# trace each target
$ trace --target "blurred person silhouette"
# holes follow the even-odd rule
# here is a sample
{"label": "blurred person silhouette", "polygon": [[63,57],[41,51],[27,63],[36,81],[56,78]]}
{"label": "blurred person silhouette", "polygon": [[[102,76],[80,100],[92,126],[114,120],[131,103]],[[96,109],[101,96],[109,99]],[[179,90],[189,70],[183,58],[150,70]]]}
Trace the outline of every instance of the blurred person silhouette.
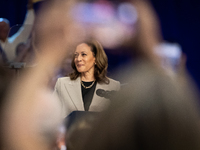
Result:
{"label": "blurred person silhouette", "polygon": [[[0,63],[3,63],[4,65],[7,65],[8,62],[8,60],[6,55],[5,52],[3,50],[0,44]],[[0,33],[2,32],[0,31]],[[1,25],[0,25],[1,26]],[[1,30],[1,29],[0,30]]]}
{"label": "blurred person silhouette", "polygon": [[59,137],[57,141],[57,149],[60,150],[67,150],[65,149],[71,150],[75,150],[82,141],[83,140],[87,137],[87,133],[90,132],[93,126],[93,125],[99,116],[100,113],[98,112],[78,111],[74,111],[64,119],[62,127],[60,129],[60,133]]}
{"label": "blurred person silhouette", "polygon": [[0,126],[0,131],[1,135],[0,140],[0,149],[5,149],[4,144],[3,127],[3,123],[1,122],[3,122],[5,118],[4,119],[3,113],[6,108],[5,109],[6,102],[6,98],[10,91],[9,92],[11,85],[12,87],[12,83],[14,79],[14,73],[9,69],[5,67],[3,62],[1,62],[0,65],[0,117],[1,121]]}
{"label": "blurred person silhouette", "polygon": [[[15,57],[14,62],[20,63],[19,62],[25,63],[27,67],[33,66],[34,64],[34,57],[36,57],[37,53],[37,49],[35,49],[34,45],[34,41],[32,37],[32,36],[25,42],[19,43],[16,48],[16,59]],[[32,34],[34,34],[33,31]]]}
{"label": "blurred person silhouette", "polygon": [[114,101],[110,106],[95,123],[92,129],[88,134],[88,138],[85,138],[79,146],[76,150],[114,150],[118,149],[131,150],[133,149],[140,150],[156,149],[155,150],[163,149],[178,150],[176,149],[186,150],[190,149],[197,150],[200,148],[199,137],[200,139],[199,116],[199,94],[194,92],[195,87],[191,86],[187,89],[180,84],[179,81],[175,81],[165,73],[151,64],[145,64],[141,62],[136,65],[134,72],[130,71],[130,75],[124,77],[128,78],[129,84],[123,88],[111,99]]}
{"label": "blurred person silhouette", "polygon": [[4,18],[0,18],[0,46],[3,52],[4,54],[5,52],[5,56],[2,57],[4,57],[6,56],[8,62],[12,62],[15,58],[16,57],[15,52],[16,47],[19,43],[24,42],[27,40],[31,33],[34,20],[35,16],[34,13],[32,0],[28,0],[27,9],[27,13],[23,24],[17,32],[10,37],[9,38],[9,33],[12,29],[13,28],[17,27],[15,26],[14,26],[10,28],[10,25],[9,20],[8,20]]}
{"label": "blurred person silhouette", "polygon": [[63,60],[70,50],[70,48],[85,40],[79,36],[83,33],[83,29],[76,25],[67,11],[70,8],[74,5],[75,1],[67,0],[69,1],[50,1],[43,6],[37,17],[35,29],[37,45],[36,46],[40,51],[34,61],[38,64],[34,67],[22,72],[20,76],[13,82],[9,91],[4,100],[5,102],[4,109],[2,109],[2,130],[3,144],[6,149],[27,150],[43,149],[44,150],[54,149],[56,144],[58,129],[63,119],[61,115],[61,106],[60,101],[56,99],[56,97],[52,96],[52,91],[48,84],[55,72],[60,66]]}
{"label": "blurred person silhouette", "polygon": [[97,93],[98,90],[118,91],[120,88],[120,83],[117,81],[107,77],[106,74],[107,72],[108,62],[106,54],[102,46],[98,41],[94,40],[91,40],[78,44],[75,50],[72,61],[71,65],[74,71],[67,77],[59,78],[55,86],[55,91],[53,92],[57,95],[61,102],[63,106],[63,114],[65,118],[68,115],[73,111],[101,111],[105,109],[110,102],[108,98],[104,96],[99,96]]}
{"label": "blurred person silhouette", "polygon": [[[65,126],[67,130],[67,132],[65,134],[65,144],[68,150],[76,150],[82,141],[86,138],[87,138],[87,134],[92,130],[93,126],[93,125],[98,118],[100,114],[99,112],[84,112],[84,114],[83,114],[77,118],[73,119],[69,117],[66,118],[65,122]],[[76,115],[79,113],[83,113],[81,112],[74,112],[77,113]]]}

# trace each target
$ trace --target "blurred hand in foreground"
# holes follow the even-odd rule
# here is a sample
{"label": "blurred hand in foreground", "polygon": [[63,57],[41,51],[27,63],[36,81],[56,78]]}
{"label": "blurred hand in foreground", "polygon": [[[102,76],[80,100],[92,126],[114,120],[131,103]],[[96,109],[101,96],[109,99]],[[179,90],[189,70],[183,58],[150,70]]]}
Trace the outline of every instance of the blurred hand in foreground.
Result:
{"label": "blurred hand in foreground", "polygon": [[60,0],[56,1],[47,1],[42,7],[36,20],[34,29],[35,39],[35,45],[38,49],[38,53],[36,59],[36,66],[23,72],[19,78],[14,82],[8,97],[4,115],[5,119],[4,125],[5,147],[8,149],[32,150],[41,149],[51,149],[56,141],[56,131],[62,120],[60,110],[60,103],[52,96],[48,86],[48,82],[52,77],[59,66],[68,53],[74,46],[85,38],[83,30],[80,26],[76,25],[70,15],[70,10],[75,4],[76,0],[63,1]]}

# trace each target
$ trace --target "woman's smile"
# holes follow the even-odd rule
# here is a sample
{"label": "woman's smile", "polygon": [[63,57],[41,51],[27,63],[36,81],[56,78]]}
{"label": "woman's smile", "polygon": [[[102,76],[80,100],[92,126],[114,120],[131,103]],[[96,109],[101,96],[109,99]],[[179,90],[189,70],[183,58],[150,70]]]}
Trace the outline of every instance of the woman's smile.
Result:
{"label": "woman's smile", "polygon": [[94,56],[93,52],[91,51],[91,47],[84,43],[79,45],[78,45],[76,49],[75,54],[74,53],[75,57],[74,62],[76,66],[76,68],[79,73],[94,72],[95,57]]}

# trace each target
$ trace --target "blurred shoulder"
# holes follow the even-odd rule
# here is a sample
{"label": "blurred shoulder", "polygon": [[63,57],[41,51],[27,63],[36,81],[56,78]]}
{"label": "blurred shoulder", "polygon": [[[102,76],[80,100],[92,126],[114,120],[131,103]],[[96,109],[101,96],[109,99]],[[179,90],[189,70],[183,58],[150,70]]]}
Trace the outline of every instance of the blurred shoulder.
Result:
{"label": "blurred shoulder", "polygon": [[57,82],[67,82],[71,81],[70,77],[62,77],[58,78]]}
{"label": "blurred shoulder", "polygon": [[108,78],[108,79],[110,82],[110,84],[120,84],[120,82],[111,78]]}
{"label": "blurred shoulder", "polygon": [[114,88],[114,90],[118,90],[116,91],[120,90],[120,82],[116,80],[109,78],[108,78],[110,82],[109,81],[109,86],[110,88]]}

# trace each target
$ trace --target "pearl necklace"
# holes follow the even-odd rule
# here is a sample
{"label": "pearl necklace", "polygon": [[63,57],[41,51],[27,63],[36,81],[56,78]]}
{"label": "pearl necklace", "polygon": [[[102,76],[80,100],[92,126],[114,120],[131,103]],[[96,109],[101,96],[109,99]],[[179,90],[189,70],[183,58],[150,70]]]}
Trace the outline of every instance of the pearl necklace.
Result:
{"label": "pearl necklace", "polygon": [[95,81],[95,79],[92,84],[88,86],[85,86],[81,80],[81,85],[86,89],[90,88],[94,85]]}

